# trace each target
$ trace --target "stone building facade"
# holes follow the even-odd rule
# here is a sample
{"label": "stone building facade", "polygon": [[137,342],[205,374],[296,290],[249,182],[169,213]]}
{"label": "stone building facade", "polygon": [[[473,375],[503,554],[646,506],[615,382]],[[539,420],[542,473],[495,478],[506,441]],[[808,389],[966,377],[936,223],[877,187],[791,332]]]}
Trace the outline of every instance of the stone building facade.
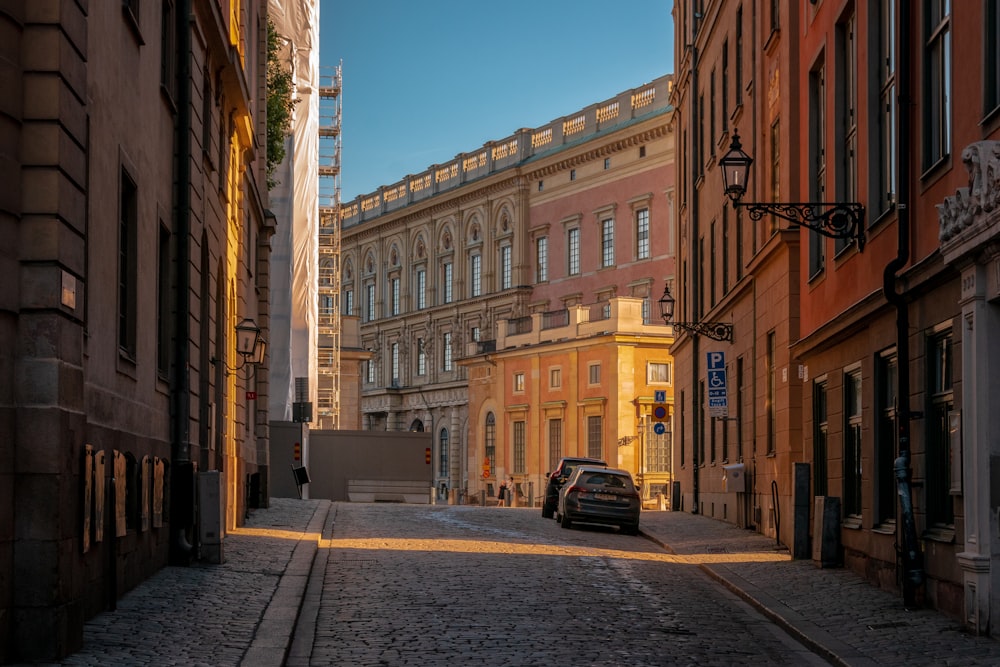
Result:
{"label": "stone building facade", "polygon": [[[361,371],[361,406],[364,429],[429,430],[434,434],[433,483],[441,498],[457,499],[495,492],[500,476],[515,474],[524,494],[541,487],[542,476],[550,467],[543,418],[536,416],[535,428],[516,449],[502,425],[508,422],[507,409],[541,415],[542,405],[526,404],[525,395],[511,395],[506,375],[495,375],[508,352],[502,340],[515,340],[534,326],[560,326],[565,372],[565,395],[552,399],[566,403],[579,372],[571,360],[592,346],[604,363],[604,378],[590,387],[588,401],[604,419],[596,437],[603,455],[619,462],[619,440],[633,448],[640,425],[636,406],[647,387],[621,395],[613,381],[618,378],[619,348],[651,347],[666,366],[670,330],[650,316],[650,295],[673,272],[670,237],[673,142],[670,130],[669,77],[663,77],[540,127],[527,129],[347,203],[342,216],[342,308],[361,319],[361,347],[372,355]],[[540,357],[555,349],[548,334],[520,339],[518,357]],[[483,436],[493,413],[496,439],[488,456]],[[565,416],[574,432],[583,418],[575,402]],[[579,444],[568,439],[564,451],[572,454]]]}
{"label": "stone building facade", "polygon": [[[0,165],[6,185],[0,198],[0,275],[6,288],[0,296],[0,560],[0,661],[57,660],[79,648],[85,622],[168,562],[185,563],[212,550],[198,538],[203,527],[217,537],[244,520],[249,476],[262,472],[266,498],[267,426],[253,396],[267,397],[267,366],[240,365],[235,326],[248,317],[267,339],[269,238],[276,223],[265,214],[264,146],[265,1],[179,0],[170,3],[27,0],[6,3],[1,11],[3,81]],[[214,482],[219,504],[196,502],[196,487]]]}

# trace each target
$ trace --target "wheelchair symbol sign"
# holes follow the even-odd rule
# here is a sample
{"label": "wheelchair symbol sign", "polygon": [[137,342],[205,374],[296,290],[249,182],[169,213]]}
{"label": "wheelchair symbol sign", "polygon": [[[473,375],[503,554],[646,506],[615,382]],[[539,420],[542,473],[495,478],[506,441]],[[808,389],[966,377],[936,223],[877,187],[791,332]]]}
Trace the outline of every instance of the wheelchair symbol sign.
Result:
{"label": "wheelchair symbol sign", "polygon": [[718,370],[709,370],[708,375],[709,387],[712,389],[725,389],[726,385],[726,374],[724,369],[720,369]]}

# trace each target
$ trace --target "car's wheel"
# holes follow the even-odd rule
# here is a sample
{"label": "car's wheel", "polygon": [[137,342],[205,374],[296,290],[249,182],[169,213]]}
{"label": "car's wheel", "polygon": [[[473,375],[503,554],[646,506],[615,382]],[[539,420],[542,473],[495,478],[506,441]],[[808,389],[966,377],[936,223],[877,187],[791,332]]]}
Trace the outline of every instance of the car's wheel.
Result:
{"label": "car's wheel", "polygon": [[554,514],[553,510],[549,507],[543,505],[542,512],[542,517],[548,519],[553,518],[553,514]]}
{"label": "car's wheel", "polygon": [[634,524],[624,524],[620,526],[620,530],[623,534],[630,535],[634,536],[639,534],[639,527],[638,522]]}
{"label": "car's wheel", "polygon": [[561,515],[560,520],[560,524],[562,528],[567,529],[571,528],[572,524],[571,520],[565,515]]}

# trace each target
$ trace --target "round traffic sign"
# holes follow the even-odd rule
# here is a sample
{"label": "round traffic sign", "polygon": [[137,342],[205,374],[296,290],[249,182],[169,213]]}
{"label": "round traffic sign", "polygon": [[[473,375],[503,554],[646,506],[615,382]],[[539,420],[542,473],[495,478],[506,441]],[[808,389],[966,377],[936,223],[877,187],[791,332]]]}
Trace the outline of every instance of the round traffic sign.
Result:
{"label": "round traffic sign", "polygon": [[661,435],[665,433],[665,426],[662,422],[654,423],[654,434]]}
{"label": "round traffic sign", "polygon": [[658,420],[662,420],[666,418],[667,411],[665,406],[655,406],[653,410],[653,414],[654,418]]}

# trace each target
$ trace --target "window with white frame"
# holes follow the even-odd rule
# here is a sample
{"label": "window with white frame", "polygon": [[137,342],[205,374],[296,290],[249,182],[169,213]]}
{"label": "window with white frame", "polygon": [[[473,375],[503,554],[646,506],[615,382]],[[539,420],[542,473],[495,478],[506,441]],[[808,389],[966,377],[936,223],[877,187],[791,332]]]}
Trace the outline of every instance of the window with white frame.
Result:
{"label": "window with white frame", "polygon": [[369,359],[366,364],[366,381],[368,384],[372,384],[376,381],[375,376],[376,364],[374,359]]}
{"label": "window with white frame", "polygon": [[587,455],[592,458],[603,458],[603,420],[601,416],[587,416]]}
{"label": "window with white frame", "polygon": [[536,239],[536,282],[540,283],[548,281],[548,273],[547,268],[548,258],[547,237],[543,236]]}
{"label": "window with white frame", "polygon": [[567,230],[567,238],[568,240],[567,249],[568,275],[580,275],[580,230],[577,226]]}
{"label": "window with white frame", "polygon": [[472,341],[479,342],[481,339],[481,332],[480,327],[476,326],[472,326],[470,332],[470,336]]}
{"label": "window with white frame", "polygon": [[513,472],[518,473],[524,473],[526,469],[526,422],[522,420],[513,421]]}
{"label": "window with white frame", "polygon": [[400,279],[397,277],[393,277],[390,282],[391,315],[395,316],[400,314]]}
{"label": "window with white frame", "polygon": [[376,287],[374,283],[370,283],[366,285],[366,319],[370,322],[376,320],[376,313],[375,309],[376,299]]}
{"label": "window with white frame", "polygon": [[443,302],[446,304],[453,302],[452,280],[453,276],[453,266],[451,262],[445,262],[443,265]]}
{"label": "window with white frame", "polygon": [[548,469],[553,470],[557,467],[562,457],[562,419],[557,418],[548,420],[549,462]]}
{"label": "window with white frame", "polygon": [[648,259],[650,255],[649,222],[649,208],[643,208],[636,211],[636,259]]}
{"label": "window with white frame", "polygon": [[561,387],[561,368],[551,368],[549,372],[549,386],[554,389]]}
{"label": "window with white frame", "polygon": [[476,297],[481,296],[482,292],[481,274],[482,262],[481,255],[476,254],[471,256],[470,266],[471,274],[471,296]]}
{"label": "window with white frame", "polygon": [[501,289],[510,289],[512,286],[512,263],[511,246],[505,245],[500,248]]}
{"label": "window with white frame", "polygon": [[930,169],[950,153],[951,131],[951,83],[952,79],[951,62],[951,0],[929,0],[924,4],[923,65],[923,128],[921,134],[923,138],[923,169]]}
{"label": "window with white frame", "polygon": [[419,268],[416,273],[416,293],[417,309],[425,309],[427,305],[426,298],[426,269],[422,268]]}
{"label": "window with white frame", "polygon": [[925,420],[926,436],[925,470],[934,470],[934,475],[926,475],[926,487],[927,519],[930,525],[940,527],[951,526],[955,523],[954,498],[951,494],[952,466],[961,462],[952,460],[949,417],[954,409],[954,368],[952,331],[947,329],[931,336],[928,341],[927,362],[927,387],[929,399],[929,411]]}
{"label": "window with white frame", "polygon": [[444,371],[452,371],[452,335],[450,331],[443,334],[443,365],[442,367]]}
{"label": "window with white frame", "polygon": [[667,384],[671,382],[670,373],[670,364],[666,362],[647,362],[647,384]]}
{"label": "window with white frame", "polygon": [[391,346],[391,367],[392,371],[391,376],[392,383],[395,385],[399,383],[400,376],[399,369],[399,343],[393,343]]}
{"label": "window with white frame", "polygon": [[417,343],[417,364],[416,373],[418,376],[422,376],[426,375],[426,363],[427,357],[423,338],[418,338]]}
{"label": "window with white frame", "polygon": [[844,374],[844,443],[843,464],[844,488],[843,511],[845,516],[861,517],[862,507],[862,378],[860,369],[854,369]]}
{"label": "window with white frame", "polygon": [[449,472],[449,433],[446,428],[442,428],[439,433],[439,466],[438,471],[440,476],[447,476]]}
{"label": "window with white frame", "polygon": [[354,305],[354,293],[352,289],[343,290],[342,310],[342,314],[347,315],[353,315]]}
{"label": "window with white frame", "polygon": [[518,372],[513,374],[513,391],[516,393],[524,393],[524,372]]}
{"label": "window with white frame", "polygon": [[[897,188],[897,164],[896,160],[897,128],[896,29],[896,2],[878,3],[877,16],[878,24],[873,30],[877,36],[878,42],[877,48],[869,51],[871,60],[869,71],[877,73],[879,89],[878,113],[873,115],[871,125],[876,138],[869,144],[874,156],[869,163],[878,167],[868,170],[872,185],[869,190],[870,219],[874,220],[890,209],[894,202]],[[1000,62],[1000,52],[994,62]]]}
{"label": "window with white frame", "polygon": [[[853,202],[858,200],[857,186],[858,176],[858,77],[857,21],[853,13],[837,25],[837,62],[840,74],[835,98],[839,107],[837,113],[841,126],[838,136],[837,150],[840,154],[837,161],[838,169],[837,196],[839,201]],[[850,239],[841,238],[835,241],[835,248],[838,253],[852,243]]]}
{"label": "window with white frame", "polygon": [[615,263],[614,242],[614,221],[611,217],[602,221],[601,244],[601,264],[602,268],[612,267]]}

